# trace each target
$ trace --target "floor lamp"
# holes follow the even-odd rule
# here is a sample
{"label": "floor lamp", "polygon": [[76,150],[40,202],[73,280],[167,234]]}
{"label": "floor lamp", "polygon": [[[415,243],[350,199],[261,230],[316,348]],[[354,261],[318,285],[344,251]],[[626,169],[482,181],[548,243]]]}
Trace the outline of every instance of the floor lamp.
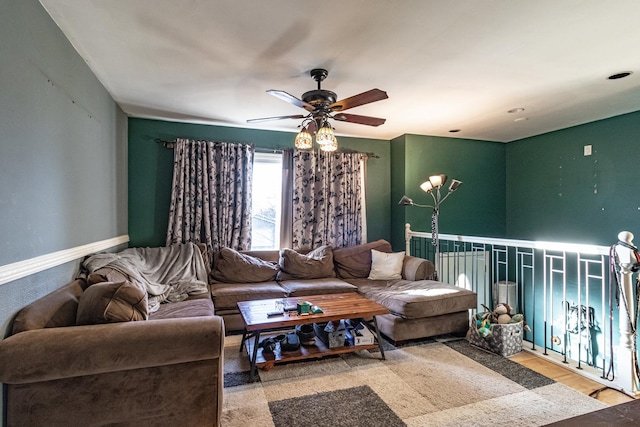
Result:
{"label": "floor lamp", "polygon": [[440,256],[439,237],[439,226],[438,222],[440,205],[455,191],[462,185],[462,181],[453,178],[444,197],[441,193],[441,189],[447,181],[447,176],[443,174],[429,176],[429,179],[421,184],[420,188],[431,196],[433,200],[433,205],[425,205],[414,203],[412,199],[404,195],[398,204],[408,206],[414,206],[424,208],[432,208],[431,226],[432,230],[432,244],[435,249],[434,266],[435,264],[435,279],[438,281]]}

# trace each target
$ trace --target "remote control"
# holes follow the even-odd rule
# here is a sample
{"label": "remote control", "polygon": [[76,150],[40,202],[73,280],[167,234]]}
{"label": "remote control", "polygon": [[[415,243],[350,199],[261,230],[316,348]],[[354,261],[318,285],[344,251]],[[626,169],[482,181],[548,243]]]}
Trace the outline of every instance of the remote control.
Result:
{"label": "remote control", "polygon": [[271,312],[267,313],[268,318],[269,317],[273,317],[283,315],[284,313],[280,311],[273,311],[275,312]]}

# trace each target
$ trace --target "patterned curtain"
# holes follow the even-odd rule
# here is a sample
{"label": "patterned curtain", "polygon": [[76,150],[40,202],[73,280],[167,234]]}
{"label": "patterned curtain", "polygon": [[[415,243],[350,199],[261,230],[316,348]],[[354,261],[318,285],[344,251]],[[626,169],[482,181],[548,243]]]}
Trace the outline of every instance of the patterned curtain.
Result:
{"label": "patterned curtain", "polygon": [[324,245],[339,247],[356,245],[362,243],[362,208],[361,203],[364,190],[362,186],[362,153],[319,153],[312,151],[301,151],[295,150],[293,156],[294,181],[293,196],[292,249],[309,249]]}
{"label": "patterned curtain", "polygon": [[209,251],[215,251],[222,247],[228,247],[238,250],[250,249],[251,237],[251,197],[254,149],[252,145],[178,139],[175,146],[173,180],[166,245],[186,242],[205,243]]}

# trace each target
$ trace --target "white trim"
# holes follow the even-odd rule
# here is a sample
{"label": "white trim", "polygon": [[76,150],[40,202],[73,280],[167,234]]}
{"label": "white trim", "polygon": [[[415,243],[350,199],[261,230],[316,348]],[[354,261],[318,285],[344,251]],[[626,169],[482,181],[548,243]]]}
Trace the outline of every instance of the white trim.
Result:
{"label": "white trim", "polygon": [[59,251],[36,257],[22,261],[0,266],[0,285],[40,272],[45,270],[80,258],[93,253],[130,242],[128,234],[116,237],[72,248]]}
{"label": "white trim", "polygon": [[[496,238],[444,234],[440,233],[438,236],[439,240],[451,241],[508,246],[545,250],[570,252],[595,255],[601,255],[608,256],[610,248],[606,246],[541,241],[520,240]],[[412,236],[426,238],[431,238],[431,232],[418,232],[410,229],[410,223],[405,224],[405,234],[407,249],[409,246],[409,240]]]}

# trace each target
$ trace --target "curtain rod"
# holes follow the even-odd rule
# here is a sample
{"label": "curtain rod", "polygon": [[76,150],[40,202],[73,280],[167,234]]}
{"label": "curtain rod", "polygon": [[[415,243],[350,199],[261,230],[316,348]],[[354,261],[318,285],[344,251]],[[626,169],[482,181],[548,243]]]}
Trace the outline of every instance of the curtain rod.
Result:
{"label": "curtain rod", "polygon": [[[255,151],[257,152],[266,153],[282,153],[283,149],[284,148],[271,148],[255,147]],[[154,139],[155,144],[156,143],[161,144],[166,148],[172,149],[174,148],[177,141],[175,140],[171,141],[167,141],[158,138]]]}
{"label": "curtain rod", "polygon": [[[282,153],[285,148],[275,148],[255,147],[255,152],[266,153]],[[167,141],[157,138],[153,140],[155,143],[162,144],[165,148],[174,149],[176,141]],[[370,158],[379,158],[381,157],[371,152],[363,152],[360,154],[364,154]],[[342,152],[349,153],[360,153],[353,150],[346,150]]]}

